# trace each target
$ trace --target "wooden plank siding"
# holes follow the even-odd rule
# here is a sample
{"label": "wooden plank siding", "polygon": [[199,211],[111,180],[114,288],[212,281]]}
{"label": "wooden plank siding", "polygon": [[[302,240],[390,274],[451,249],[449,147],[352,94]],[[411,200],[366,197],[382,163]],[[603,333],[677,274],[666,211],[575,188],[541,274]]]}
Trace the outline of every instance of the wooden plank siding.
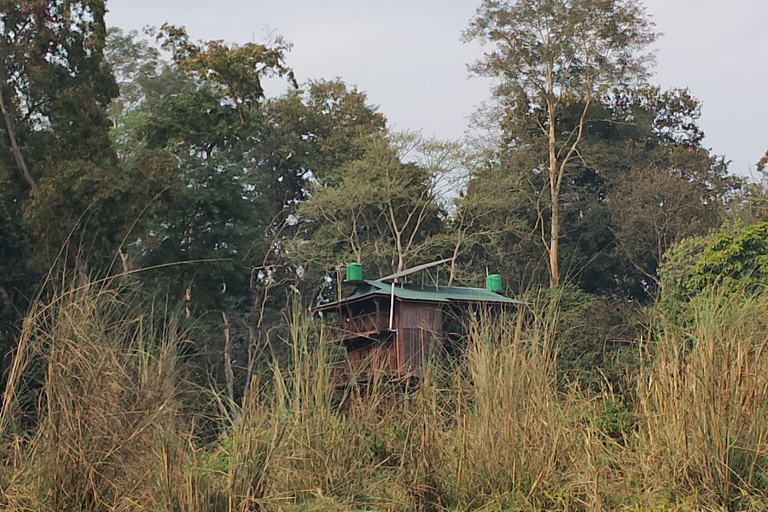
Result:
{"label": "wooden plank siding", "polygon": [[374,370],[396,371],[396,365],[392,357],[392,343],[382,342],[374,342],[356,349],[349,352],[349,360],[353,371],[358,371],[365,366],[367,366]]}
{"label": "wooden plank siding", "polygon": [[372,301],[364,301],[341,308],[339,320],[343,326],[336,332],[335,341],[341,341],[347,349],[349,365],[348,369],[362,381],[368,380],[372,372],[383,371],[393,378],[402,378],[408,375],[417,375],[426,358],[434,357],[441,352],[438,344],[441,340],[443,318],[440,303],[396,299],[393,312],[392,333],[389,329],[389,300],[378,298]]}
{"label": "wooden plank siding", "polygon": [[337,343],[361,337],[374,339],[388,330],[388,310],[382,310],[380,298],[340,307],[338,311],[338,319],[336,323],[328,325],[328,336],[327,341],[331,343]]}
{"label": "wooden plank siding", "polygon": [[316,307],[316,311],[329,314],[326,321],[327,342],[339,342],[347,351],[348,359],[344,363],[347,380],[355,374],[359,380],[367,380],[375,372],[382,371],[389,377],[397,379],[419,374],[426,359],[439,364],[454,354],[464,334],[462,319],[479,307],[499,310],[519,302],[483,289],[460,287],[425,288],[401,283],[393,288],[391,284],[378,281],[361,281],[353,283],[354,291],[345,298]]}
{"label": "wooden plank siding", "polygon": [[439,303],[407,301],[398,301],[396,311],[398,315],[397,349],[399,358],[398,367],[398,376],[402,377],[409,373],[418,373],[425,358],[430,357],[435,351],[435,346],[440,337],[441,317]]}

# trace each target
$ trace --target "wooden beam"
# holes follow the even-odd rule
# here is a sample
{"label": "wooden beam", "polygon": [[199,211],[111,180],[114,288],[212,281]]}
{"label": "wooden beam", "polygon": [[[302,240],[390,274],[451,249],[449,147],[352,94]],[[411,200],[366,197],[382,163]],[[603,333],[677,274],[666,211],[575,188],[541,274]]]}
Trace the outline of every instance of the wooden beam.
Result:
{"label": "wooden beam", "polygon": [[421,265],[392,274],[381,278],[376,281],[381,282],[396,279],[407,276],[411,274],[431,268],[449,262],[453,261],[453,257],[445,259],[430,263]]}

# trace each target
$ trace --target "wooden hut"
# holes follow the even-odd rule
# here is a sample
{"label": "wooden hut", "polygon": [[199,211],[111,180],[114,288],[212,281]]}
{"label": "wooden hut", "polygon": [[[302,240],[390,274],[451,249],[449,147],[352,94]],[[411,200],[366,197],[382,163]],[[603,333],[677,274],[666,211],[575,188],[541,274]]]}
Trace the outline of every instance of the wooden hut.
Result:
{"label": "wooden hut", "polygon": [[376,280],[353,279],[347,281],[341,298],[331,302],[322,303],[314,309],[326,319],[328,342],[340,344],[346,348],[352,372],[364,374],[370,369],[383,369],[390,377],[397,378],[417,374],[425,358],[439,357],[449,351],[450,339],[461,336],[462,323],[461,318],[478,304],[499,308],[517,305],[521,303],[488,289],[450,286],[405,284],[401,278],[428,265]]}

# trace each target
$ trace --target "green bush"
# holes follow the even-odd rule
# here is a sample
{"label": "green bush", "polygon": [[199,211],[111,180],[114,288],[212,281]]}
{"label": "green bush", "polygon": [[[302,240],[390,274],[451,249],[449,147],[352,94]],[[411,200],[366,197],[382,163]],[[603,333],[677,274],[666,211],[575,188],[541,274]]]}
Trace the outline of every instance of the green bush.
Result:
{"label": "green bush", "polygon": [[627,376],[637,370],[638,362],[634,344],[640,324],[637,320],[641,310],[622,298],[600,296],[588,293],[573,285],[567,285],[556,289],[542,288],[526,295],[523,300],[536,305],[537,309],[549,316],[548,324],[552,326],[557,356],[557,365],[561,384],[576,383],[583,389],[601,390],[606,384],[619,393],[625,386]]}
{"label": "green bush", "polygon": [[718,233],[707,236],[683,240],[668,251],[665,262],[659,270],[662,292],[662,303],[669,307],[676,302],[685,303],[703,292],[715,289],[727,294],[760,292],[768,281],[768,223],[762,222],[746,226],[740,225],[725,225]]}

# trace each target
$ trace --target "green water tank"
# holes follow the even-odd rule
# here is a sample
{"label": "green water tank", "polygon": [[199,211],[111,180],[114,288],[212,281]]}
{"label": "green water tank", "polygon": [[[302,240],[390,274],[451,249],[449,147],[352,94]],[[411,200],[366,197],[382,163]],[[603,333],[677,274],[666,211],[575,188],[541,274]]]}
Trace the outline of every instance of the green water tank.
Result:
{"label": "green water tank", "polygon": [[363,281],[363,269],[362,264],[358,263],[350,263],[346,265],[346,281]]}
{"label": "green water tank", "polygon": [[502,282],[500,274],[489,274],[486,279],[486,289],[493,292],[497,292],[497,293],[502,291]]}

